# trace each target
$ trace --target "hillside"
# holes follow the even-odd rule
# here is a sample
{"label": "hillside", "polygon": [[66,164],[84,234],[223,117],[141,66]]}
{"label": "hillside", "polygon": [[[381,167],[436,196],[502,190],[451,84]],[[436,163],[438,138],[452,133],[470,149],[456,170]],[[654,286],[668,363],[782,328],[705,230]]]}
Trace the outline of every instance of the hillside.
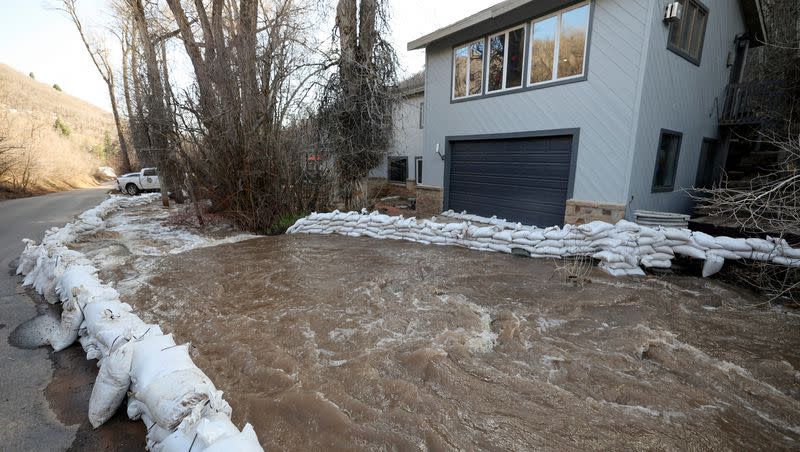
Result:
{"label": "hillside", "polygon": [[92,175],[99,166],[113,166],[118,155],[118,144],[112,115],[102,109],[38,81],[0,62],[0,198],[97,185]]}

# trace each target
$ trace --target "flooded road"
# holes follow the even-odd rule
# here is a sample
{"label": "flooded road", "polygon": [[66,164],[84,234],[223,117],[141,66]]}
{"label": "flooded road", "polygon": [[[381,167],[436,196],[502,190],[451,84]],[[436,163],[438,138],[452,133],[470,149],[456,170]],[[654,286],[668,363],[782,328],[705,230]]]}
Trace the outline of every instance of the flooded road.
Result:
{"label": "flooded road", "polygon": [[265,448],[304,450],[353,449],[439,450],[608,449],[797,449],[800,439],[800,317],[794,312],[748,307],[764,301],[715,282],[686,277],[615,279],[593,272],[592,282],[581,288],[561,283],[550,262],[453,248],[359,238],[304,236],[269,237],[162,257],[152,268],[152,277],[125,298],[146,321],[157,322],[193,344],[195,361],[227,395],[237,423],[252,422]]}

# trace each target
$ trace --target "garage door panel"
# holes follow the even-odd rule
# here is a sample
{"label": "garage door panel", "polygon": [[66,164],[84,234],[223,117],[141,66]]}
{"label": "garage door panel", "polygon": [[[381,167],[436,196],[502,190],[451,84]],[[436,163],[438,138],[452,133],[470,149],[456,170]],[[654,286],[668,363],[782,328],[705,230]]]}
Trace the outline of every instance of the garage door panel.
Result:
{"label": "garage door panel", "polygon": [[448,191],[448,207],[457,211],[465,210],[472,213],[487,216],[493,215],[540,226],[549,226],[563,223],[572,156],[572,136],[567,136],[497,140],[477,140],[451,143]]}

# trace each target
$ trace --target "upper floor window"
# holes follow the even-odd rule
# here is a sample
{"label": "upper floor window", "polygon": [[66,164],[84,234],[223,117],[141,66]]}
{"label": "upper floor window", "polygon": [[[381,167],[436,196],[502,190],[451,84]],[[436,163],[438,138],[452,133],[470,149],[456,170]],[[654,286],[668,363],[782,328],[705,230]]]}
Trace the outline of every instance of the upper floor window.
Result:
{"label": "upper floor window", "polygon": [[584,72],[589,23],[590,6],[588,2],[577,6],[534,21],[531,27],[529,84],[535,84],[582,76]]}
{"label": "upper floor window", "polygon": [[521,87],[523,82],[522,76],[523,72],[525,27],[523,26],[490,36],[488,42],[488,63],[487,92],[492,92]]}
{"label": "upper floor window", "polygon": [[681,19],[671,23],[669,33],[668,44],[667,48],[684,58],[697,65],[700,64],[707,21],[708,13],[708,9],[697,0],[680,0],[683,9]]}
{"label": "upper floor window", "polygon": [[483,65],[484,43],[482,39],[454,49],[453,68],[453,98],[460,98],[480,95],[482,91],[483,75]]}
{"label": "upper floor window", "polygon": [[585,74],[591,7],[591,0],[584,0],[572,6],[532,21],[453,48],[452,75],[452,99],[457,100],[495,94],[510,90],[534,88],[556,81],[572,79],[579,82]]}

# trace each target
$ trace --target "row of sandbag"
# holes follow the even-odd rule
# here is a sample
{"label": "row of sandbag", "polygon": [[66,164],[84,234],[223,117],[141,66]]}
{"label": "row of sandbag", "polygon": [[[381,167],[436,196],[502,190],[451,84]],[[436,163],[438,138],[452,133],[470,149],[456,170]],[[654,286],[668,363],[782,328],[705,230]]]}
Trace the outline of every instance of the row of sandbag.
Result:
{"label": "row of sandbag", "polygon": [[24,284],[31,285],[51,302],[61,301],[63,307],[60,327],[50,335],[49,342],[55,351],[63,350],[79,339],[88,359],[98,359],[99,370],[89,404],[89,419],[94,427],[100,426],[113,415],[128,394],[127,413],[131,419],[140,419],[147,425],[147,448],[156,451],[180,451],[193,450],[220,451],[229,450],[262,451],[254,431],[249,424],[240,432],[230,420],[231,408],[207,376],[192,362],[187,345],[177,345],[171,335],[165,335],[159,326],[143,322],[127,304],[120,302],[118,292],[97,278],[97,269],[79,252],[68,249],[61,239],[68,237],[75,241],[81,234],[93,232],[102,227],[102,218],[112,210],[141,203],[141,198],[113,197],[61,229],[48,231],[40,245],[28,240],[16,272],[25,275]]}
{"label": "row of sandbag", "polygon": [[800,266],[800,250],[791,248],[784,240],[772,239],[716,237],[686,229],[646,227],[623,220],[615,224],[598,221],[578,226],[567,225],[563,227],[538,228],[495,218],[445,212],[443,216],[467,221],[453,222],[442,222],[386,215],[378,213],[334,211],[330,213],[314,213],[300,220],[287,231],[293,233],[338,234],[413,241],[421,243],[463,246],[471,249],[511,253],[514,248],[525,250],[533,257],[545,257],[590,256],[601,261],[600,268],[613,275],[643,275],[642,266],[652,268],[669,268],[676,253],[704,260],[703,276],[714,274],[721,269],[725,259],[750,259],[773,262],[781,265]]}

